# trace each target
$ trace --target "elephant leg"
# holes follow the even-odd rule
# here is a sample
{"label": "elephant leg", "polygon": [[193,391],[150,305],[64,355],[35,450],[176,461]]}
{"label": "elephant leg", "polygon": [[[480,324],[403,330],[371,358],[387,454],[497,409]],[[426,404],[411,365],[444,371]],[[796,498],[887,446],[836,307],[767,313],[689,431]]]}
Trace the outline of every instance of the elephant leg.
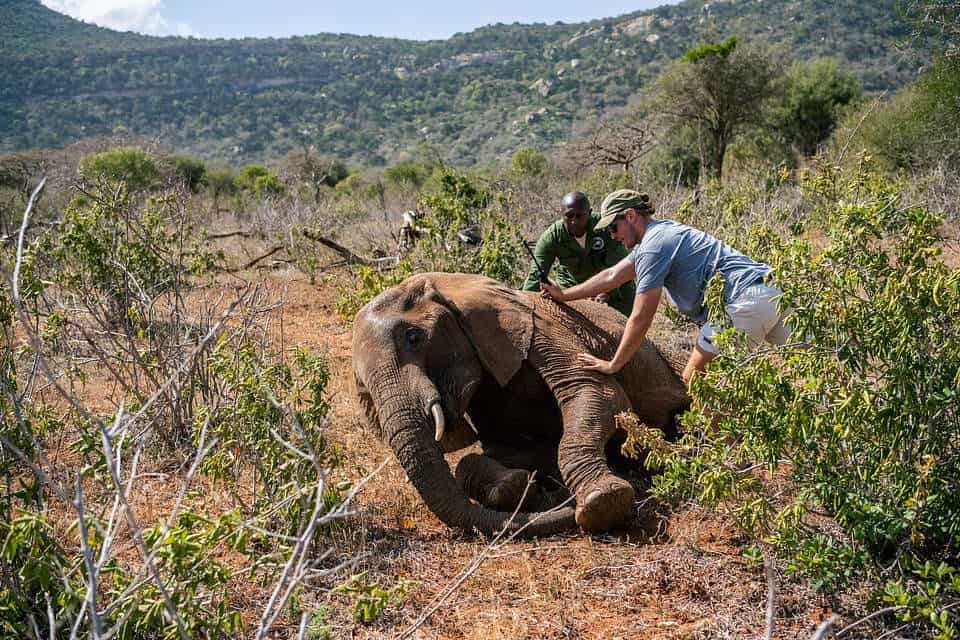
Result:
{"label": "elephant leg", "polygon": [[511,511],[515,509],[522,498],[527,487],[529,474],[525,469],[507,468],[489,456],[477,454],[468,454],[461,459],[457,466],[455,478],[468,496],[486,507],[501,511]]}
{"label": "elephant leg", "polygon": [[545,345],[545,349],[537,350],[539,360],[535,364],[555,394],[563,417],[563,432],[558,451],[558,461],[564,485],[577,497],[576,523],[587,531],[600,532],[623,523],[629,518],[636,494],[629,482],[615,475],[610,468],[605,457],[605,445],[615,431],[615,414],[630,409],[629,401],[621,386],[612,377],[572,368],[569,356]]}
{"label": "elephant leg", "polygon": [[615,415],[626,408],[626,397],[619,388],[613,389],[611,385],[601,388],[602,393],[587,394],[563,408],[564,420],[564,433],[559,448],[558,459],[563,480],[577,498],[576,520],[579,526],[588,531],[598,532],[607,530],[626,521],[630,517],[636,493],[630,483],[614,474],[608,465],[605,454],[605,446],[615,430]]}
{"label": "elephant leg", "polygon": [[563,504],[571,495],[561,478],[561,474],[557,462],[557,443],[553,441],[534,441],[524,446],[513,444],[508,445],[494,442],[485,442],[483,446],[484,455],[494,459],[505,467],[512,469],[523,469],[536,473],[535,478],[536,482],[528,491],[523,506],[524,510],[541,512],[550,510]]}

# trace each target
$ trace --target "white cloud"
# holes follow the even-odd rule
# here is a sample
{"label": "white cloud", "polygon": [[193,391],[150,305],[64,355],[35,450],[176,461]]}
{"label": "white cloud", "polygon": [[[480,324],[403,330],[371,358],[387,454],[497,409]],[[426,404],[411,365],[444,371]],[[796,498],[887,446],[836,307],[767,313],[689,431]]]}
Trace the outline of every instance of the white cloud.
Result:
{"label": "white cloud", "polygon": [[99,26],[121,31],[132,31],[152,35],[197,35],[191,27],[184,23],[171,24],[161,13],[163,6],[162,0],[41,0],[44,5],[51,9]]}

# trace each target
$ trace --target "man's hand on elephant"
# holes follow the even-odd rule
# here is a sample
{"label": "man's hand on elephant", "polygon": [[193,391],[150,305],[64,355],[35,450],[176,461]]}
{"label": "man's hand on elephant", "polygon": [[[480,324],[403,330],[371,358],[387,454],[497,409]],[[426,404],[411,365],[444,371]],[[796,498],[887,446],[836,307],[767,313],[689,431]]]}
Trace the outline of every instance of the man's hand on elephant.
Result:
{"label": "man's hand on elephant", "polygon": [[540,282],[541,293],[541,297],[545,298],[549,298],[559,302],[563,302],[565,298],[563,290],[552,280],[548,280],[548,282]]}
{"label": "man's hand on elephant", "polygon": [[612,375],[616,374],[618,370],[613,367],[612,362],[600,359],[590,354],[584,353],[579,353],[576,357],[577,362],[583,369],[598,372],[607,375]]}

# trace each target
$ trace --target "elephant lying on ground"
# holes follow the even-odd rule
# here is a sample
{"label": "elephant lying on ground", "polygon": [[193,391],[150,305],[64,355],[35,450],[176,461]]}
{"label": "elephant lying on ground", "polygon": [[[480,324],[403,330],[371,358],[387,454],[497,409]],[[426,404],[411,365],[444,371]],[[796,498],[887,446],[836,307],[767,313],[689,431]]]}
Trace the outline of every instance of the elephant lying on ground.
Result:
{"label": "elephant lying on ground", "polygon": [[[356,389],[370,427],[389,445],[428,507],[447,525],[492,535],[506,527],[512,530],[525,526],[523,535],[546,536],[578,525],[587,531],[601,531],[625,522],[632,510],[635,494],[631,484],[611,472],[604,449],[615,430],[615,414],[632,409],[647,425],[668,429],[688,403],[685,385],[649,340],[616,377],[581,370],[574,362],[576,353],[586,351],[608,359],[614,355],[626,318],[610,307],[587,300],[563,305],[531,293],[514,290],[486,277],[464,274],[420,273],[381,294],[359,311],[354,324],[353,361]],[[559,488],[551,493],[549,483],[524,503],[526,510],[511,518],[532,470],[541,478],[559,478]],[[480,440],[484,455],[471,454],[461,459],[455,479],[443,455]],[[576,505],[545,513],[568,490],[574,494]]]}

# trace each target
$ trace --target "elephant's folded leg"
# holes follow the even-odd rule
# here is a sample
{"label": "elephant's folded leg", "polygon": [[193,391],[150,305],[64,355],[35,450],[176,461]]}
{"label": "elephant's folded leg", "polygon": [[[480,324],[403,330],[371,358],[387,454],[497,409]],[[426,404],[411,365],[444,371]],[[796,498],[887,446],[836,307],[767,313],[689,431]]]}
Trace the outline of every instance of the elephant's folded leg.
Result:
{"label": "elephant's folded leg", "polygon": [[588,531],[603,531],[628,520],[636,493],[627,481],[613,474],[605,458],[605,445],[615,431],[615,414],[630,408],[629,400],[620,385],[610,377],[571,368],[568,361],[558,362],[559,358],[546,349],[547,359],[538,367],[556,395],[563,418],[563,432],[558,451],[558,460],[562,478],[565,484],[577,498],[576,520],[578,525]]}
{"label": "elephant's folded leg", "polygon": [[[488,456],[476,454],[468,454],[458,463],[456,471],[456,479],[468,496],[486,507],[503,511],[511,511],[516,509],[527,487],[529,475],[525,470],[507,468]],[[535,488],[531,487],[527,498],[531,498]]]}

